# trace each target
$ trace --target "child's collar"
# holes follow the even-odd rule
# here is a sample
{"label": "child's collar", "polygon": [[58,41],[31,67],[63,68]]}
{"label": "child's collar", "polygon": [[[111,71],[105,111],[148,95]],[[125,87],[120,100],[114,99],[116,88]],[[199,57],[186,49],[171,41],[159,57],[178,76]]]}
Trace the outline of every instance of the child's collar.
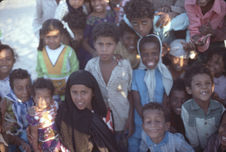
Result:
{"label": "child's collar", "polygon": [[153,142],[149,136],[145,133],[146,139],[146,144],[149,146],[147,147],[151,147],[154,146],[159,148],[163,145],[168,143],[168,133],[169,135],[168,131],[166,131],[164,137],[161,142],[157,144]]}

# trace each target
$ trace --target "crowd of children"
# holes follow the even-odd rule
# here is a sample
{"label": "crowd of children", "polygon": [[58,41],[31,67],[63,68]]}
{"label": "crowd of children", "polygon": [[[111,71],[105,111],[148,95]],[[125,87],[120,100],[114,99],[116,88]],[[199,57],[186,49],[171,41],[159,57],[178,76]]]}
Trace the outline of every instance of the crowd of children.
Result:
{"label": "crowd of children", "polygon": [[13,48],[9,45],[0,43],[0,151],[45,152],[100,152],[105,151],[118,152],[226,152],[226,116],[225,112],[226,100],[226,47],[224,43],[226,39],[226,2],[222,0],[89,0],[36,0],[36,15],[33,23],[34,31],[39,39],[36,69],[38,78],[33,82],[30,77],[29,69],[13,68],[17,58]]}

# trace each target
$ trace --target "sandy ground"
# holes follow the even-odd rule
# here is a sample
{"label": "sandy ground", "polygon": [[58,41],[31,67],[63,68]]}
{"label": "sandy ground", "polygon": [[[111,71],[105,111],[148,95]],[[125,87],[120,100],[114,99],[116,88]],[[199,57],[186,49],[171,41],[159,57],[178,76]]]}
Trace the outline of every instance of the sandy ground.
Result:
{"label": "sandy ground", "polygon": [[0,3],[0,29],[2,32],[3,37],[2,42],[9,45],[13,48],[14,48],[17,55],[18,56],[15,64],[13,68],[21,68],[26,69],[30,72],[33,79],[36,78],[35,68],[36,66],[36,56],[37,52],[36,49],[38,44],[38,40],[37,39],[34,35],[32,28],[32,22],[34,14],[35,8],[35,0],[5,0]]}

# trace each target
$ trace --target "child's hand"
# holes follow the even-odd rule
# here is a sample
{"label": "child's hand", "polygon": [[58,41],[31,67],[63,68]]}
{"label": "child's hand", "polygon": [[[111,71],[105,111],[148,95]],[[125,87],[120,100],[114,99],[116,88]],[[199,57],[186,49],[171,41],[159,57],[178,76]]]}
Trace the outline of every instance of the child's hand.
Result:
{"label": "child's hand", "polygon": [[200,33],[203,35],[211,34],[214,35],[214,31],[209,23],[208,24],[202,25],[199,29]]}
{"label": "child's hand", "polygon": [[169,23],[172,19],[173,18],[174,18],[176,14],[172,12],[168,13],[163,12],[159,12],[154,15],[156,15],[160,16],[160,17],[157,22],[156,25],[158,28],[160,26],[161,29],[162,27],[168,25],[166,24],[170,24]]}
{"label": "child's hand", "polygon": [[118,63],[118,61],[123,59],[123,57],[119,54],[114,54],[114,56],[117,61]]}
{"label": "child's hand", "polygon": [[191,41],[187,42],[182,42],[180,43],[184,46],[183,47],[184,50],[189,52],[189,51],[193,50],[197,49],[196,48],[195,44]]}
{"label": "child's hand", "polygon": [[24,151],[29,152],[31,152],[30,144],[29,146],[26,142],[22,141],[21,145]]}

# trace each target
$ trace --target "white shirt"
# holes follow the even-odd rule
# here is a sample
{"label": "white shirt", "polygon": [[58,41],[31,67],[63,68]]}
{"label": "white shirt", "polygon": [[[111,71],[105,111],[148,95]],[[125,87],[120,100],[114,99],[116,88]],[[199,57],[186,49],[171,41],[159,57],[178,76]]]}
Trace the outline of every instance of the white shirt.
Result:
{"label": "white shirt", "polygon": [[128,60],[122,60],[118,61],[118,63],[112,71],[108,84],[106,84],[104,80],[100,69],[99,62],[99,57],[95,57],[88,62],[85,68],[85,70],[86,70],[92,73],[92,74],[96,79],[98,83],[105,102],[108,107],[112,110],[114,121],[115,130],[117,131],[121,131],[124,129],[126,121],[128,118],[129,106],[129,102],[127,98],[128,94],[128,90],[130,90],[132,78],[132,69],[130,64]]}
{"label": "white shirt", "polygon": [[61,45],[61,46],[54,50],[51,49],[47,46],[45,47],[49,58],[53,66],[54,65],[55,65],[58,58],[63,50],[65,46],[63,45]]}

